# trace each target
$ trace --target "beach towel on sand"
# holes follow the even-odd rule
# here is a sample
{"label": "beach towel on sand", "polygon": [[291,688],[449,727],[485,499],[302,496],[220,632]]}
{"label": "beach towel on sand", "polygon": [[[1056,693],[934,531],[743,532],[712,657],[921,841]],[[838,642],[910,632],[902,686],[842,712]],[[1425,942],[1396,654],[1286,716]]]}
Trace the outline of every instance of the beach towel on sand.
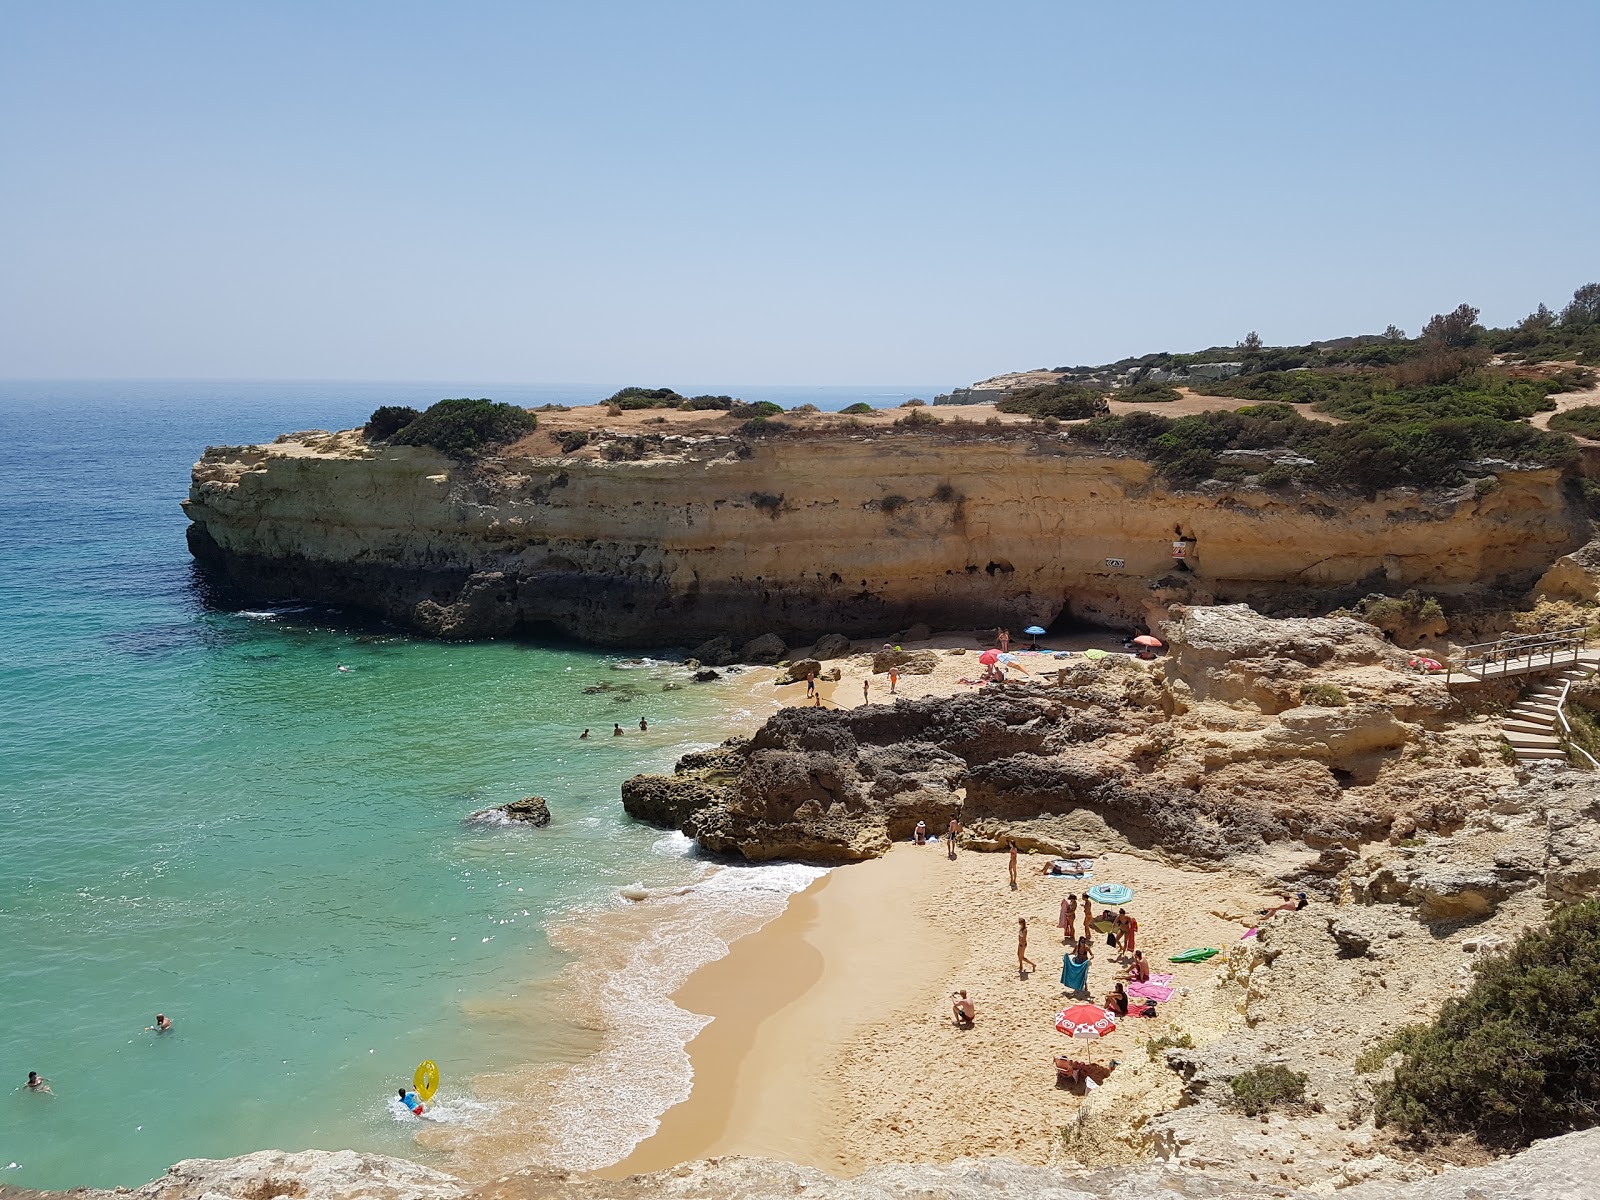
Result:
{"label": "beach towel on sand", "polygon": [[1174,989],[1154,982],[1132,982],[1125,987],[1128,995],[1140,997],[1159,1002],[1165,1002],[1170,1000],[1174,994]]}
{"label": "beach towel on sand", "polygon": [[1086,991],[1087,973],[1091,961],[1086,959],[1081,963],[1073,963],[1071,953],[1065,955],[1061,979],[1062,985],[1075,992],[1082,993]]}

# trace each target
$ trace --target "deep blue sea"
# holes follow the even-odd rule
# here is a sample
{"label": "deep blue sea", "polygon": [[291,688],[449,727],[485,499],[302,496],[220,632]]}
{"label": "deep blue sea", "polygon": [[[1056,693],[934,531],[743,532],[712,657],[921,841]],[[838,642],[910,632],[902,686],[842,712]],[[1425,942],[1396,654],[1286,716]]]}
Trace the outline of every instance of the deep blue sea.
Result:
{"label": "deep blue sea", "polygon": [[[0,1026],[0,1183],[39,1188],[142,1184],[179,1158],[230,1156],[261,1148],[350,1147],[418,1156],[414,1126],[389,1099],[424,1057],[441,1064],[440,1122],[494,1123],[494,1105],[473,1093],[473,1077],[584,1052],[518,1006],[564,965],[546,930],[571,912],[618,903],[619,886],[691,884],[715,869],[689,855],[684,839],[632,824],[619,808],[620,781],[722,738],[727,717],[713,688],[669,687],[682,673],[662,655],[638,665],[580,647],[508,640],[467,645],[424,642],[355,616],[307,606],[247,607],[209,593],[187,557],[181,509],[190,467],[206,445],[267,441],[283,431],[357,426],[375,406],[471,395],[529,404],[594,402],[615,388],[493,384],[0,382],[0,960],[4,963],[6,1019]],[[834,410],[859,400],[886,407],[935,389],[739,388],[693,388]],[[474,811],[535,792],[549,799],[557,820],[533,831],[465,820]],[[793,875],[724,872],[719,894],[780,893],[804,882]],[[617,719],[630,735],[576,740],[580,726],[605,730]],[[50,1079],[50,1096],[22,1087],[29,1069]],[[176,1023],[166,1036],[147,1031],[159,1010]]]}

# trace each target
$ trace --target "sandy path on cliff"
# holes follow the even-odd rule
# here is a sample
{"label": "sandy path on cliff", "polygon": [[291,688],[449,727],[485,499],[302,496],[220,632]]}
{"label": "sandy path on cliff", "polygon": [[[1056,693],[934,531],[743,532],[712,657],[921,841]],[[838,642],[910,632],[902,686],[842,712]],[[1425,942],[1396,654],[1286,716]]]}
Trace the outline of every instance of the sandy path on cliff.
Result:
{"label": "sandy path on cliff", "polygon": [[[1185,870],[1121,853],[1097,856],[1095,879],[1131,885],[1145,954],[1191,991],[1164,1006],[1158,1020],[1131,1019],[1100,1042],[1069,1041],[1053,1029],[1054,1014],[1070,1000],[1059,981],[1062,947],[1056,920],[1065,891],[1088,885],[1041,875],[1042,856],[1023,856],[1016,891],[1007,884],[1005,855],[963,852],[951,863],[941,847],[900,845],[883,859],[838,868],[772,924],[736,944],[727,958],[700,971],[676,997],[682,1006],[715,1018],[689,1049],[696,1076],[693,1097],[667,1114],[658,1133],[606,1174],[616,1177],[713,1154],[770,1155],[849,1176],[875,1164],[1001,1154],[1037,1164],[1058,1158],[1059,1131],[1082,1104],[1082,1096],[1056,1087],[1052,1056],[1064,1052],[1101,1063],[1121,1060],[1120,1106],[1155,1110],[1174,1101],[1172,1073],[1150,1065],[1143,1041],[1180,1028],[1199,1034],[1222,1029],[1235,1014],[1217,1005],[1210,986],[1217,965],[1170,966],[1165,957],[1193,945],[1232,946],[1245,927],[1244,916],[1274,899],[1242,875]],[[1098,1001],[1121,974],[1102,936],[1090,974],[1091,992]],[[977,1004],[977,1027],[958,1031],[949,1020],[950,993],[964,986]],[[1039,968],[1019,978],[1015,951],[1018,916],[1030,921],[1030,955]]]}

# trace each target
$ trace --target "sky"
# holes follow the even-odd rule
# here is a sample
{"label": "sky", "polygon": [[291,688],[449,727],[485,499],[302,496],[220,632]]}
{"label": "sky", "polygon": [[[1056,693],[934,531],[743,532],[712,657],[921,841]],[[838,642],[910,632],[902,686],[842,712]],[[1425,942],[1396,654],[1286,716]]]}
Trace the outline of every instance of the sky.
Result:
{"label": "sky", "polygon": [[1035,3],[851,2],[496,3],[0,0],[0,378],[489,380],[961,385],[995,373],[1234,343],[1252,329],[1273,345],[1421,323],[1465,300],[1502,325],[1600,275],[1600,95],[1595,89],[1600,3],[1550,2]]}

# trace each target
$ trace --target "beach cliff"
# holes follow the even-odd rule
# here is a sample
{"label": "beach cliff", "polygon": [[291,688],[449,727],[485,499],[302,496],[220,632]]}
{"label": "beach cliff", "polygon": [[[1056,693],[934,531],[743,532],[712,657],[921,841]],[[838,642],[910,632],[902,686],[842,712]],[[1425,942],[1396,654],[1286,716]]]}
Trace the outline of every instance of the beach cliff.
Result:
{"label": "beach cliff", "polygon": [[366,441],[360,432],[288,434],[269,445],[208,448],[194,468],[186,509],[192,553],[251,596],[351,604],[430,635],[468,638],[538,630],[608,645],[688,644],[719,633],[741,638],[774,631],[796,645],[825,633],[872,634],[921,622],[948,629],[1076,621],[1140,627],[1175,603],[1249,602],[1267,611],[1375,588],[1391,592],[1420,585],[1440,594],[1525,585],[1587,537],[1559,470],[1499,467],[1495,484],[1426,494],[1402,488],[1363,498],[1213,481],[1188,490],[1163,485],[1147,463],[1072,441],[1068,433],[1012,424],[901,428],[889,421],[799,422],[781,436],[752,436],[725,417],[677,414],[650,427],[612,428],[601,410],[574,410],[564,422],[586,421],[587,446],[564,454],[556,421],[476,463],[457,462],[429,449]]}

